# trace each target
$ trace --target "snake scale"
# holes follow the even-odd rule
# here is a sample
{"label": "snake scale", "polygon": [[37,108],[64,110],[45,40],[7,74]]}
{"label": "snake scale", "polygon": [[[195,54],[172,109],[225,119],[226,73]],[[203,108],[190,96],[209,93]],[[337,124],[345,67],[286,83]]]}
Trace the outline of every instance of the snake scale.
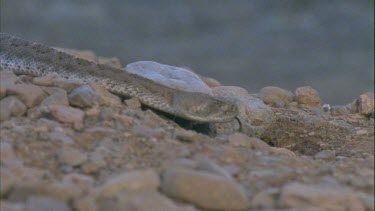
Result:
{"label": "snake scale", "polygon": [[13,71],[16,74],[20,74],[34,76],[44,76],[56,73],[64,78],[71,79],[79,79],[85,82],[94,82],[99,84],[106,88],[110,92],[120,96],[133,97],[138,98],[142,104],[161,111],[186,119],[198,122],[225,122],[233,120],[238,113],[238,108],[234,103],[205,94],[174,89],[120,69],[79,58],[39,43],[29,41],[10,35],[4,33],[0,33],[0,69]]}

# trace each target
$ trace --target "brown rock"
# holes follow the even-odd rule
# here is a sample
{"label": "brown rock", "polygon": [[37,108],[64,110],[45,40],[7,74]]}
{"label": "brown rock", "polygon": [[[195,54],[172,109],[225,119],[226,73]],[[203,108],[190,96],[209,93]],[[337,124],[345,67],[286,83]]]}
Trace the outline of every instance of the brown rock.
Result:
{"label": "brown rock", "polygon": [[259,150],[269,150],[270,148],[270,146],[266,143],[258,138],[254,137],[249,137],[244,134],[240,133],[234,133],[228,137],[229,143],[234,146],[240,147],[244,147]]}
{"label": "brown rock", "polygon": [[98,104],[98,102],[99,94],[94,91],[89,85],[85,85],[85,84],[75,89],[68,95],[69,101],[71,105],[83,108],[93,106],[94,104]]}
{"label": "brown rock", "polygon": [[272,105],[282,104],[282,106],[284,106],[290,101],[292,101],[293,95],[292,93],[278,87],[268,86],[270,87],[265,87],[261,89],[258,96],[264,103]]}
{"label": "brown rock", "polygon": [[99,85],[95,83],[90,83],[91,88],[96,91],[99,95],[99,101],[101,105],[104,105],[112,107],[117,106],[121,106],[122,104],[122,103],[119,97],[108,92],[104,87]]}
{"label": "brown rock", "polygon": [[296,207],[303,208],[301,207],[311,206],[322,209],[327,210],[337,210],[360,211],[364,211],[365,209],[360,200],[356,196],[356,195],[348,190],[342,188],[317,186],[317,185],[310,186],[298,183],[293,183],[283,187],[280,198],[280,205],[288,207]]}
{"label": "brown rock", "polygon": [[94,52],[93,52],[89,50],[80,50],[64,48],[54,47],[58,50],[64,52],[77,57],[83,59],[88,60],[93,62],[97,62],[97,58]]}
{"label": "brown rock", "polygon": [[315,107],[320,107],[322,102],[318,92],[316,90],[309,86],[303,86],[305,87],[300,87],[296,89],[295,94],[296,101],[301,104],[304,104]]}
{"label": "brown rock", "polygon": [[125,104],[128,108],[133,109],[139,109],[141,108],[141,104],[139,100],[136,98],[130,98],[132,99],[128,99],[124,101]]}
{"label": "brown rock", "polygon": [[10,95],[14,95],[18,97],[28,108],[34,107],[36,105],[40,103],[45,96],[42,90],[37,86],[30,84],[17,84],[7,87],[7,94]]}
{"label": "brown rock", "polygon": [[0,99],[1,99],[6,96],[6,87],[1,84],[0,85]]}
{"label": "brown rock", "polygon": [[12,116],[19,116],[24,115],[27,109],[25,105],[17,98],[13,96],[8,96],[0,101],[0,121],[3,121],[8,119]]}
{"label": "brown rock", "polygon": [[287,149],[283,148],[271,147],[272,152],[277,155],[283,156],[289,158],[293,158],[297,157],[295,153]]}
{"label": "brown rock", "polygon": [[52,85],[55,86],[59,87],[65,90],[69,93],[76,88],[80,86],[80,85],[84,82],[80,80],[66,79],[60,78],[56,78],[52,80]]}
{"label": "brown rock", "polygon": [[71,211],[71,210],[65,202],[58,200],[48,196],[30,196],[26,203],[26,210],[31,211]]}
{"label": "brown rock", "polygon": [[0,86],[4,87],[9,86],[15,84],[16,81],[18,81],[18,77],[11,71],[0,71]]}
{"label": "brown rock", "polygon": [[79,150],[71,147],[63,147],[60,151],[58,155],[58,158],[61,163],[73,166],[78,166],[82,164],[87,161],[88,157],[88,155],[82,151]]}
{"label": "brown rock", "polygon": [[164,193],[170,196],[193,204],[201,208],[207,209],[228,210],[241,210],[248,207],[248,203],[246,194],[240,185],[239,185],[233,180],[228,179],[225,177],[210,173],[203,172],[186,169],[172,168],[165,171],[162,176],[162,182],[161,187]]}
{"label": "brown rock", "polygon": [[369,116],[374,115],[374,93],[368,92],[361,94],[358,99],[358,107],[359,113],[365,116]]}
{"label": "brown rock", "polygon": [[64,89],[56,88],[55,88],[53,93],[49,96],[44,99],[41,103],[42,106],[57,105],[63,105],[68,106],[69,104],[67,93]]}
{"label": "brown rock", "polygon": [[215,87],[222,86],[220,82],[213,78],[201,76],[200,77],[205,84],[211,88]]}
{"label": "brown rock", "polygon": [[119,175],[107,181],[100,187],[99,186],[98,192],[103,196],[113,196],[121,191],[125,190],[136,191],[149,189],[153,189],[153,190],[157,189],[160,183],[159,179],[159,175],[154,171],[150,169],[146,170],[136,170],[131,172],[127,172]]}
{"label": "brown rock", "polygon": [[33,82],[35,85],[44,86],[48,86],[52,85],[53,81],[53,79],[58,78],[58,75],[56,74],[50,74],[50,75],[38,77],[33,78]]}
{"label": "brown rock", "polygon": [[349,111],[346,106],[332,106],[331,110],[331,114],[335,116],[337,116],[348,115],[349,113]]}
{"label": "brown rock", "polygon": [[332,161],[335,160],[336,155],[335,151],[329,150],[324,150],[319,152],[314,156],[316,160],[317,159],[328,161]]}
{"label": "brown rock", "polygon": [[58,120],[62,122],[69,123],[83,122],[84,113],[82,110],[78,109],[63,105],[51,105],[48,107],[51,112],[52,116]]}
{"label": "brown rock", "polygon": [[1,166],[0,171],[1,184],[0,187],[0,196],[2,197],[9,193],[10,191],[13,187],[16,182],[16,180],[15,176],[9,169],[2,167]]}
{"label": "brown rock", "polygon": [[98,57],[98,63],[101,64],[107,65],[115,68],[121,69],[122,67],[122,65],[119,59],[115,57],[110,58],[102,57]]}

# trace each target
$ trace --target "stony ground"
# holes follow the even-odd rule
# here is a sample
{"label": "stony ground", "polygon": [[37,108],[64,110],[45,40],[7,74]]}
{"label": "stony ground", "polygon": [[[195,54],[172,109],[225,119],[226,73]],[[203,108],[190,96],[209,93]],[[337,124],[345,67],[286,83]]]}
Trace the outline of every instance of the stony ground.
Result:
{"label": "stony ground", "polygon": [[[374,210],[374,102],[373,93],[365,93],[346,106],[323,105],[317,92],[310,87],[299,87],[294,93],[275,87],[265,87],[258,93],[251,95],[241,88],[220,86],[214,79],[201,77],[212,88],[213,94],[235,99],[240,109],[239,117],[234,122],[195,125],[184,120],[174,118],[142,106],[137,99],[123,99],[111,94],[96,84],[89,84],[60,78],[56,75],[44,77],[17,76],[7,71],[1,71],[0,98],[1,142],[0,146],[1,160],[0,174],[1,178],[0,201],[2,211],[14,210],[75,210],[79,211],[94,210],[270,210]],[[117,66],[121,65],[115,60],[97,61]]]}

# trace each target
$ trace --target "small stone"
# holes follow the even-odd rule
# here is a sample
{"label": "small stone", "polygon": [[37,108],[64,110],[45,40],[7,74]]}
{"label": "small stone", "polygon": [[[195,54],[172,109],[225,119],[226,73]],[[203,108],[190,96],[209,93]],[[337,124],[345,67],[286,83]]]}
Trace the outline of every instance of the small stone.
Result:
{"label": "small stone", "polygon": [[368,131],[364,129],[361,129],[356,131],[356,135],[367,135],[369,132]]}
{"label": "small stone", "polygon": [[332,106],[331,110],[331,114],[335,116],[349,115],[349,110],[344,106]]}
{"label": "small stone", "polygon": [[0,86],[5,87],[10,86],[14,84],[19,80],[17,76],[11,71],[3,70],[5,71],[0,71]]}
{"label": "small stone", "polygon": [[170,196],[193,204],[201,208],[207,209],[228,210],[242,210],[248,208],[248,201],[244,189],[233,180],[228,179],[225,177],[210,173],[185,169],[171,168],[163,172],[161,188],[163,192]]}
{"label": "small stone", "polygon": [[97,101],[99,97],[99,94],[94,91],[89,85],[84,84],[79,87],[75,89],[68,95],[69,101],[71,105],[76,106],[81,108],[90,107],[94,105]]}
{"label": "small stone", "polygon": [[[75,210],[80,211],[98,211],[99,209],[96,202],[96,198],[93,196],[89,195],[82,198],[75,199],[73,202],[73,206]],[[113,208],[113,207],[110,209],[103,209],[106,210],[112,210]]]}
{"label": "small stone", "polygon": [[322,110],[325,112],[330,112],[331,110],[331,108],[330,104],[325,104],[322,106]]}
{"label": "small stone", "polygon": [[277,155],[283,156],[289,158],[293,158],[297,157],[295,153],[287,149],[283,148],[271,147],[272,152],[276,154]]}
{"label": "small stone", "polygon": [[305,87],[300,87],[296,89],[295,94],[296,101],[301,104],[305,104],[314,107],[320,107],[321,105],[321,99],[318,92],[316,90],[309,86],[303,86]]}
{"label": "small stone", "polygon": [[0,101],[0,121],[3,121],[8,119],[12,116],[20,116],[26,113],[27,108],[26,107],[19,99],[13,96],[8,96]]}
{"label": "small stone", "polygon": [[56,78],[52,80],[52,85],[55,86],[56,86],[65,90],[69,93],[75,89],[76,88],[80,86],[80,85],[84,82],[80,80],[66,79],[60,78]]}
{"label": "small stone", "polygon": [[283,105],[285,105],[290,101],[292,101],[293,95],[292,93],[278,87],[275,87],[271,86],[269,87],[265,87],[260,90],[258,97],[266,104],[275,105],[279,103],[280,102],[282,102]]}
{"label": "small stone", "polygon": [[45,96],[42,90],[37,86],[30,84],[17,84],[7,87],[7,94],[10,95],[14,95],[18,97],[28,108],[34,107],[36,105],[40,103]]}
{"label": "small stone", "polygon": [[73,166],[78,166],[82,164],[87,161],[88,157],[88,155],[82,151],[74,148],[68,147],[63,147],[58,154],[59,161],[64,164],[67,164]]}
{"label": "small stone", "polygon": [[200,76],[200,77],[205,84],[211,88],[221,86],[223,85],[217,80],[213,78],[202,76]]}
{"label": "small stone", "polygon": [[60,143],[67,144],[73,144],[74,142],[74,140],[68,136],[60,132],[51,132],[47,135],[51,141],[62,142]]}
{"label": "small stone", "polygon": [[120,61],[117,57],[108,58],[104,57],[98,57],[98,63],[101,64],[107,65],[115,68],[121,69],[122,67],[122,65]]}
{"label": "small stone", "polygon": [[0,99],[1,99],[6,96],[6,87],[1,84],[0,85]]}
{"label": "small stone", "polygon": [[374,93],[368,92],[361,94],[358,99],[358,107],[359,113],[365,116],[373,116],[374,114]]}
{"label": "small stone", "polygon": [[234,133],[228,137],[229,143],[234,146],[240,147],[244,147],[252,149],[261,150],[269,150],[270,148],[270,146],[266,143],[258,138],[254,137],[249,137],[244,134],[240,133]]}
{"label": "small stone", "polygon": [[71,210],[65,202],[64,202],[48,196],[33,196],[29,197],[26,203],[26,210],[31,211],[71,211]]}
{"label": "small stone", "polygon": [[317,159],[328,161],[332,161],[335,160],[336,156],[336,155],[335,151],[329,150],[324,150],[319,152],[314,156],[316,160]]}
{"label": "small stone", "polygon": [[41,86],[48,86],[52,85],[53,79],[58,78],[58,75],[56,74],[50,74],[50,75],[38,77],[33,78],[33,84]]}
{"label": "small stone", "polygon": [[182,141],[191,142],[195,142],[199,140],[200,138],[199,134],[197,132],[189,130],[181,129],[177,129],[175,132],[175,137],[180,140]]}
{"label": "small stone", "polygon": [[125,71],[132,73],[151,80],[157,83],[162,84],[173,89],[182,90],[190,92],[198,92],[207,94],[212,95],[211,89],[202,81],[198,75],[186,69],[158,63],[151,61],[140,61],[129,64],[125,67]]}
{"label": "small stone", "polygon": [[90,83],[91,88],[96,91],[99,95],[99,103],[102,105],[111,106],[109,107],[121,106],[122,104],[122,103],[119,97],[115,95],[112,94],[102,86],[99,85],[95,83]]}
{"label": "small stone", "polygon": [[205,171],[209,173],[215,174],[221,176],[222,176],[228,179],[233,179],[231,175],[224,169],[219,166],[210,160],[208,159],[202,159],[198,161],[195,166],[195,170],[201,171]]}
{"label": "small stone", "polygon": [[78,109],[63,105],[51,105],[48,107],[51,112],[52,116],[58,120],[59,121],[67,123],[72,123],[81,122],[83,121],[84,113],[82,110]]}
{"label": "small stone", "polygon": [[140,101],[136,98],[132,98],[130,99],[124,100],[124,102],[127,107],[131,109],[140,109],[141,107],[141,105]]}
{"label": "small stone", "polygon": [[5,162],[7,160],[11,160],[16,158],[15,151],[14,153],[13,145],[10,144],[6,142],[0,142],[0,158],[1,162]]}
{"label": "small stone", "polygon": [[279,191],[277,188],[271,188],[264,190],[256,194],[251,201],[251,207],[254,208],[271,209],[275,207],[276,206],[277,198]]}
{"label": "small stone", "polygon": [[114,196],[119,192],[125,190],[137,191],[149,189],[153,189],[154,190],[158,188],[160,183],[159,176],[154,170],[149,169],[147,170],[137,170],[129,172],[124,173],[117,176],[108,180],[100,187],[99,186],[98,192],[103,196]]}
{"label": "small stone", "polygon": [[281,193],[280,200],[279,202],[281,206],[290,207],[302,207],[311,206],[322,209],[327,210],[337,210],[360,211],[365,210],[365,209],[360,200],[356,196],[355,194],[348,190],[342,188],[319,186],[315,185],[311,186],[303,184],[297,183],[292,183],[283,187]]}
{"label": "small stone", "polygon": [[41,103],[42,106],[55,105],[64,105],[68,106],[69,104],[67,93],[64,89],[56,88],[55,87],[55,92],[53,93],[49,96],[44,99]]}

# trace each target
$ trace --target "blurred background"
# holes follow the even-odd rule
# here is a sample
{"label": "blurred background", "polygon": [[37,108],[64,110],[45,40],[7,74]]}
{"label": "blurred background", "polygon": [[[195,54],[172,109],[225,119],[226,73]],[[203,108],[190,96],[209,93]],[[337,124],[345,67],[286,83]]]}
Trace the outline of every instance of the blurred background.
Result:
{"label": "blurred background", "polygon": [[258,92],[263,86],[276,86],[293,91],[300,86],[309,85],[318,90],[324,102],[332,104],[347,104],[364,91],[374,91],[374,0],[238,0],[234,1],[220,0],[93,0],[2,0],[1,5],[1,31],[53,46],[77,49],[89,49],[101,56],[118,57],[124,66],[129,63],[141,60],[151,60],[175,66],[187,66],[199,74],[215,78],[224,84],[244,87],[251,93]]}

